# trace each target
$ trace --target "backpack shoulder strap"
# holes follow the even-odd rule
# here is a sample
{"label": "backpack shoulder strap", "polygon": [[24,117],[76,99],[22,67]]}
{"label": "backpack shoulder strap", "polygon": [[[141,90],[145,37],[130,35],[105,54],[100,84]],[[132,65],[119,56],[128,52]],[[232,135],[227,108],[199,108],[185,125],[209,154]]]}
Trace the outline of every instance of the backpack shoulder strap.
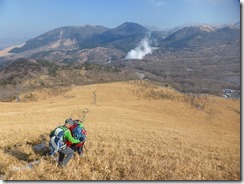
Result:
{"label": "backpack shoulder strap", "polygon": [[68,130],[68,128],[64,126],[60,126],[60,127],[64,132]]}
{"label": "backpack shoulder strap", "polygon": [[56,135],[56,136],[60,135],[61,132],[63,132],[63,129],[59,127],[57,127],[54,131],[54,135]]}

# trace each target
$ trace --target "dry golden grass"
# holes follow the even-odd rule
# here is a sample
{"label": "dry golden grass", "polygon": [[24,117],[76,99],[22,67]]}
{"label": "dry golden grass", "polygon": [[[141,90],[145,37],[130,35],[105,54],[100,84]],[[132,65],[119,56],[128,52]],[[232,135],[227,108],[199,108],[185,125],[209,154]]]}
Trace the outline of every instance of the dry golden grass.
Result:
{"label": "dry golden grass", "polygon": [[[1,110],[0,115],[0,120],[2,132],[2,138],[0,142],[0,173],[4,180],[240,180],[240,100],[234,100],[211,96],[189,96],[181,94],[171,89],[163,88],[148,82],[132,81],[126,82],[81,86],[74,86],[69,90],[59,90],[55,93],[48,91],[35,91],[30,94],[24,94],[20,97],[23,101],[19,103],[0,103]],[[81,116],[83,111],[87,112],[85,118],[85,125],[88,132],[88,136],[84,157],[75,156],[64,169],[57,168],[56,163],[47,156],[42,156],[42,151],[35,151],[32,147],[44,141],[47,146],[49,132],[58,125],[63,124],[64,120],[71,115]],[[27,163],[39,160],[38,164],[33,165],[32,169],[26,167]]]}

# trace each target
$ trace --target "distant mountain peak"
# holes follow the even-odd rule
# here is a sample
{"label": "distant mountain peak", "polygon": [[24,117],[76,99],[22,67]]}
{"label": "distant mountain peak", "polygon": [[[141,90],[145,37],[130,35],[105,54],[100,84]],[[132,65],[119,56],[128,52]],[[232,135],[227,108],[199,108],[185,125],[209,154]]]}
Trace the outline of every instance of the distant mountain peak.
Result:
{"label": "distant mountain peak", "polygon": [[[121,27],[124,26],[131,26],[132,25],[137,26],[141,26],[142,27],[140,24],[132,22],[124,22],[124,23],[120,25]],[[119,27],[119,26],[118,26],[118,27]]]}
{"label": "distant mountain peak", "polygon": [[202,25],[198,25],[197,27],[201,29],[203,31],[210,32],[215,31],[218,29],[216,27],[209,25],[206,24]]}
{"label": "distant mountain peak", "polygon": [[137,30],[149,31],[149,30],[137,23],[130,22],[126,22],[120,25],[113,29],[116,31],[117,30],[123,30],[121,29],[128,31],[139,31]]}

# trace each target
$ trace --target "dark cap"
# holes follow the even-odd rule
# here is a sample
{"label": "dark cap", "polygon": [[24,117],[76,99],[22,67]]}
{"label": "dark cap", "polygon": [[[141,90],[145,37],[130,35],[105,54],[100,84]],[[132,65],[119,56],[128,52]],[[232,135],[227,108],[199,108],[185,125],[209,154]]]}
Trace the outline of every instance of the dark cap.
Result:
{"label": "dark cap", "polygon": [[73,125],[75,123],[70,119],[66,119],[65,122],[65,124],[68,124]]}

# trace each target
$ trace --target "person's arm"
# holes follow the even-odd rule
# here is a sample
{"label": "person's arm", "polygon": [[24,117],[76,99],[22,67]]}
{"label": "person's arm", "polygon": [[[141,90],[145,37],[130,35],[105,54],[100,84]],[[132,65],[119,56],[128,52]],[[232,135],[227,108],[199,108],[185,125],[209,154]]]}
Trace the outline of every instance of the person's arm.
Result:
{"label": "person's arm", "polygon": [[78,143],[80,143],[80,140],[79,139],[75,139],[72,135],[70,131],[70,130],[67,129],[64,133],[65,138],[70,142],[73,144]]}

